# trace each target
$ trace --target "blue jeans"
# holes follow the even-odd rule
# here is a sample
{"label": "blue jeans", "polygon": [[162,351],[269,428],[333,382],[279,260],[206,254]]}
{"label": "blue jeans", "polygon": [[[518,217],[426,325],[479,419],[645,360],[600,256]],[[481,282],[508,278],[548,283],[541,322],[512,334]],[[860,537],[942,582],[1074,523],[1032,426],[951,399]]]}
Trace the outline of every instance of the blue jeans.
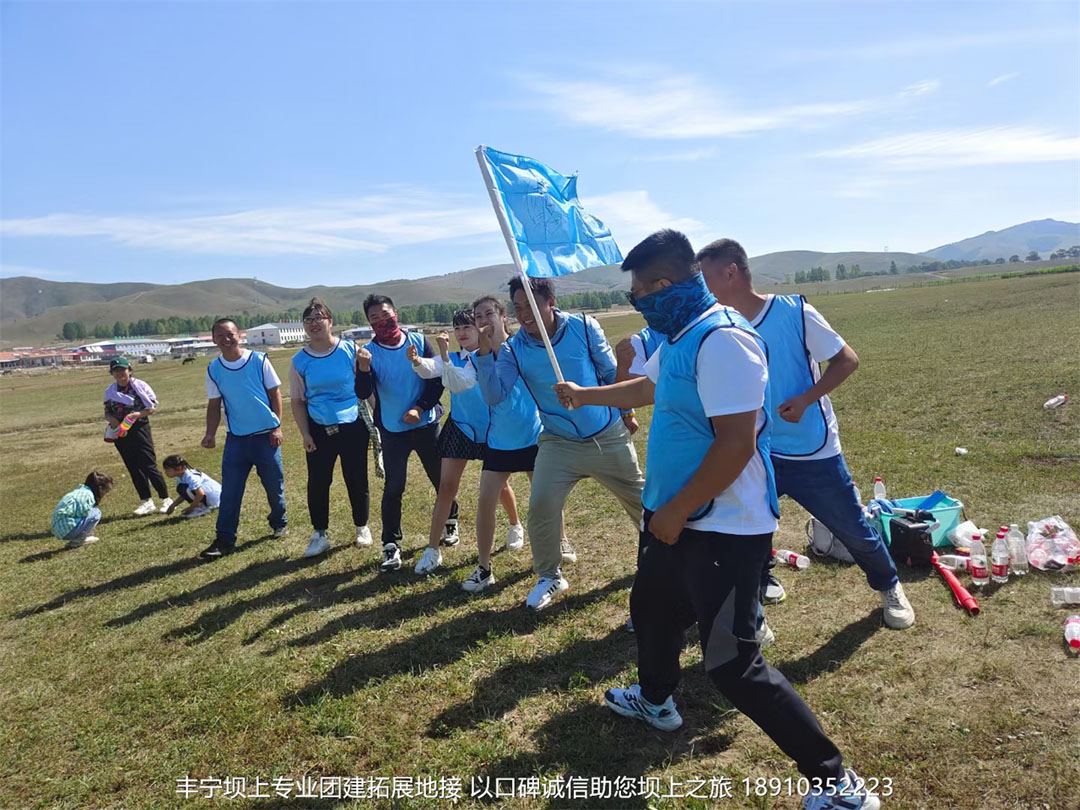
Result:
{"label": "blue jeans", "polygon": [[270,446],[268,433],[249,436],[227,435],[222,458],[222,491],[216,531],[218,545],[230,548],[234,546],[243,497],[250,470],[254,466],[265,490],[270,508],[268,519],[270,527],[275,530],[285,527],[287,522],[284,494],[284,478],[280,447],[275,448]]}
{"label": "blue jeans", "polygon": [[102,516],[101,510],[97,507],[92,507],[85,518],[63,538],[66,541],[78,540],[90,535],[99,523]]}
{"label": "blue jeans", "polygon": [[865,573],[870,587],[878,591],[890,589],[898,583],[896,566],[881,536],[866,520],[843,455],[839,454],[827,459],[797,461],[772,457],[778,496],[788,495],[828,528],[847,549]]}

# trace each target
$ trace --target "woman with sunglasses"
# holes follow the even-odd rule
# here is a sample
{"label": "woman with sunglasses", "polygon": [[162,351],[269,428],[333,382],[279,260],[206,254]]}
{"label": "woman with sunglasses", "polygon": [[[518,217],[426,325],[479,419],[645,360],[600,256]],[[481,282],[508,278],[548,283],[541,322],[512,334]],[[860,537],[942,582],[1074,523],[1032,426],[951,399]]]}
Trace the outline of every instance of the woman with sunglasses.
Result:
{"label": "woman with sunglasses", "polygon": [[370,502],[367,469],[367,457],[370,434],[360,415],[360,405],[356,392],[356,343],[332,335],[333,320],[331,312],[321,298],[312,298],[303,313],[303,325],[310,342],[293,357],[290,372],[292,414],[303,439],[308,471],[307,502],[314,531],[303,557],[313,557],[329,551],[329,492],[335,464],[340,456],[342,473],[350,499],[357,546],[368,546],[373,543],[368,525]]}
{"label": "woman with sunglasses", "polygon": [[[449,353],[449,336],[445,331],[436,336],[439,357],[422,358],[413,346],[406,351],[415,371],[423,379],[440,378],[451,394],[450,412],[439,434],[438,449],[442,459],[440,483],[432,516],[429,544],[414,569],[417,574],[429,574],[441,565],[440,539],[458,491],[465,468],[469,460],[482,460],[485,456],[485,444],[490,422],[489,410],[476,383],[476,375],[471,354],[478,348],[479,334],[472,309],[462,309],[455,313],[452,320],[455,337],[462,350]],[[511,523],[508,535],[508,546],[518,549],[523,545],[524,530],[519,521],[514,493],[507,482],[498,495]]]}

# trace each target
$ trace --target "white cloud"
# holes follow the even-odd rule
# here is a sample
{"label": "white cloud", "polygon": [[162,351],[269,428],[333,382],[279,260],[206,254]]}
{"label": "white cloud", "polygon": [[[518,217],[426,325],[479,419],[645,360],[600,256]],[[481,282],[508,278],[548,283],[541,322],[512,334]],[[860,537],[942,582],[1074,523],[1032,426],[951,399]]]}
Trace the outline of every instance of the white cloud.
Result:
{"label": "white cloud", "polygon": [[[641,69],[631,72],[614,69],[610,78],[585,80],[563,80],[549,76],[521,76],[522,84],[534,94],[543,107],[569,122],[646,139],[691,139],[741,136],[756,132],[779,129],[810,129],[830,125],[838,118],[846,118],[891,109],[912,99],[935,92],[942,85],[938,79],[928,79],[909,85],[894,93],[875,98],[788,104],[754,109],[745,106],[691,75],[675,75],[655,71],[649,76]],[[636,162],[698,160],[710,155],[709,150],[702,149],[651,158],[641,158]]]}
{"label": "white cloud", "polygon": [[1013,80],[1021,75],[1018,71],[1009,73],[1002,74],[993,78],[987,82],[987,87],[993,87]]}
{"label": "white cloud", "polygon": [[882,105],[878,100],[859,100],[800,104],[746,111],[694,77],[686,75],[654,75],[651,79],[640,75],[629,78],[602,80],[561,80],[551,77],[528,76],[523,78],[525,86],[537,95],[544,107],[571,122],[642,138],[659,139],[709,138],[741,135],[770,129],[819,126],[824,119],[862,114]]}
{"label": "white cloud", "polygon": [[916,38],[855,45],[805,49],[786,49],[776,55],[777,59],[796,62],[815,61],[833,61],[839,58],[848,59],[892,59],[929,54],[933,55],[951,52],[962,49],[987,48],[1056,42],[1075,42],[1075,33],[1065,28],[1048,28],[1042,29],[972,33],[954,33]]}
{"label": "white cloud", "polygon": [[952,166],[1067,161],[1080,160],[1080,137],[1063,135],[1046,130],[1019,126],[1000,126],[983,128],[949,129],[913,132],[881,138],[850,146],[817,153],[819,157],[879,159],[889,166],[900,168],[944,168]]}
{"label": "white cloud", "polygon": [[[397,189],[386,193],[303,206],[270,207],[186,217],[69,214],[63,213],[0,222],[3,237],[102,238],[132,248],[193,254],[250,256],[379,254],[400,246],[500,234],[494,212],[481,195],[434,194],[422,191]],[[642,189],[591,196],[584,202],[588,210],[626,238],[637,238],[664,226],[689,228],[701,223],[664,212]],[[26,274],[42,275],[45,271]]]}
{"label": "white cloud", "polygon": [[665,211],[642,190],[616,192],[600,195],[592,195],[581,201],[587,210],[603,221],[611,231],[624,253],[646,236],[662,228],[671,228],[682,231],[693,241],[695,237],[704,235],[705,224],[695,219],[677,216]]}
{"label": "white cloud", "polygon": [[914,83],[903,88],[900,92],[900,96],[906,98],[913,98],[929,94],[938,90],[941,86],[941,82],[935,78],[930,80],[925,80]]}
{"label": "white cloud", "polygon": [[711,149],[699,149],[672,153],[644,156],[638,156],[631,159],[632,163],[677,162],[695,162],[707,159],[715,155],[715,151]]}

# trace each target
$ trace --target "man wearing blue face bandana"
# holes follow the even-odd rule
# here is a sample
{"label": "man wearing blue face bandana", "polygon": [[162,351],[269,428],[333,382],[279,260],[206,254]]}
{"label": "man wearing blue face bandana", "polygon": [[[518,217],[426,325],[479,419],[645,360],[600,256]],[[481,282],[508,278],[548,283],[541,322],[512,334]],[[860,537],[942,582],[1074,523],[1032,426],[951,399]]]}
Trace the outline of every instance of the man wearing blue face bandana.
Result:
{"label": "man wearing blue face bandana", "polygon": [[628,254],[622,268],[632,272],[631,300],[652,329],[667,337],[646,363],[646,375],[605,387],[584,388],[570,382],[553,385],[563,405],[629,407],[654,404],[645,481],[638,570],[631,593],[631,616],[637,634],[639,685],[606,691],[605,702],[615,713],[644,721],[661,730],[673,731],[683,723],[672,697],[680,677],[679,660],[685,629],[697,622],[706,671],[727,699],[764,730],[795,763],[821,795],[807,797],[804,807],[814,810],[877,810],[878,798],[864,790],[814,716],[783,675],[766,663],[755,638],[761,568],[770,554],[778,510],[769,451],[770,400],[767,350],[763,340],[737,311],[720,306],[704,284],[690,243],[683,234],[665,229],[647,238]]}

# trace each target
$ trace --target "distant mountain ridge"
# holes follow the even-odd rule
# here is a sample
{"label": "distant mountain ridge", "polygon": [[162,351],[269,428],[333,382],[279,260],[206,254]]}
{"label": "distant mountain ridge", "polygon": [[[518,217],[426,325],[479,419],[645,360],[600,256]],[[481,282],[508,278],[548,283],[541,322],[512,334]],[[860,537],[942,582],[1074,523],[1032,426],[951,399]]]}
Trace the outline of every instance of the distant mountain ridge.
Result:
{"label": "distant mountain ridge", "polygon": [[[173,285],[143,283],[97,284],[81,282],[56,282],[27,277],[0,278],[0,345],[56,343],[63,323],[70,321],[93,325],[177,316],[187,318],[208,315],[274,313],[304,306],[314,294],[324,298],[333,310],[360,310],[364,298],[374,290],[390,296],[399,305],[465,302],[484,294],[504,294],[514,269],[511,264],[498,264],[413,280],[390,280],[366,285],[287,288],[248,278],[213,279]],[[835,274],[836,265],[859,265],[863,273],[884,273],[894,261],[900,270],[933,259],[992,259],[1039,250],[1046,259],[1052,250],[1080,243],[1080,224],[1043,219],[964,240],[920,254],[900,252],[824,252],[800,250],[774,252],[749,259],[756,286],[764,288],[783,283],[798,272],[820,266]],[[557,278],[556,289],[560,293],[628,289],[629,279],[616,264]]]}
{"label": "distant mountain ridge", "polygon": [[963,260],[994,260],[1000,257],[1006,259],[1017,254],[1022,260],[1032,251],[1036,251],[1045,259],[1054,251],[1080,245],[1080,224],[1049,219],[1026,222],[997,231],[991,231],[926,251],[923,256],[944,260],[954,259]]}

